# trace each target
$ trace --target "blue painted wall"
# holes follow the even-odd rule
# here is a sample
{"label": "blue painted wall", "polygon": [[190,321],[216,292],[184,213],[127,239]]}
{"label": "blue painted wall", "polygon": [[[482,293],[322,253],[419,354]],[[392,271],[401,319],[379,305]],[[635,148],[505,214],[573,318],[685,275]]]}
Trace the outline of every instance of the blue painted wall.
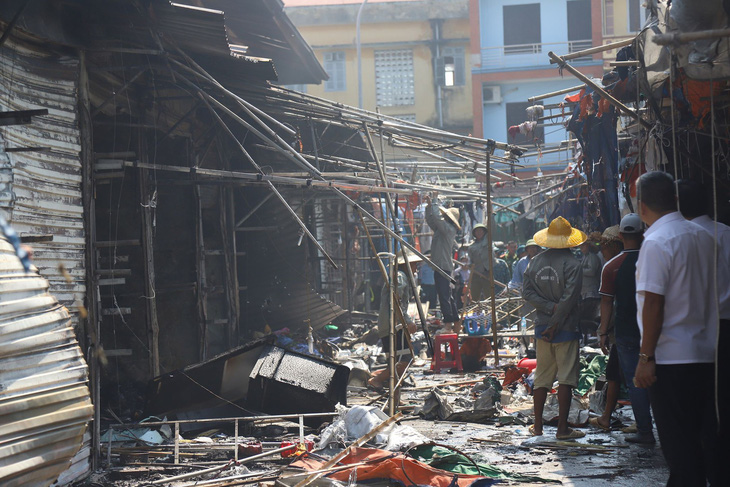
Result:
{"label": "blue painted wall", "polygon": [[[506,124],[506,103],[525,102],[530,97],[579,85],[581,83],[570,75],[563,78],[549,79],[536,81],[522,80],[493,84],[501,86],[502,103],[496,104],[489,104],[483,105],[482,118],[483,116],[484,137],[503,141],[512,142],[508,136]],[[562,141],[567,139],[567,131],[561,126],[546,126],[545,131],[545,142],[548,146],[557,144]],[[551,154],[544,154],[541,166],[545,165],[551,161],[557,161],[566,158],[566,152]],[[561,101],[564,95],[544,100],[544,104],[552,104]],[[536,158],[529,158],[520,161],[534,166],[537,162]],[[524,120],[528,120],[526,114]]]}
{"label": "blue painted wall", "polygon": [[[550,65],[547,52],[551,50],[558,54],[564,54],[568,53],[567,0],[532,1],[528,0],[480,0],[480,44],[483,54],[492,57],[499,56],[499,50],[485,49],[504,45],[503,5],[518,5],[534,3],[540,3],[541,31],[541,40],[544,45],[542,53],[530,54],[511,54],[503,57],[501,69],[494,65],[491,70],[500,70],[523,67],[546,66]],[[489,71],[491,63],[484,63],[482,71]]]}

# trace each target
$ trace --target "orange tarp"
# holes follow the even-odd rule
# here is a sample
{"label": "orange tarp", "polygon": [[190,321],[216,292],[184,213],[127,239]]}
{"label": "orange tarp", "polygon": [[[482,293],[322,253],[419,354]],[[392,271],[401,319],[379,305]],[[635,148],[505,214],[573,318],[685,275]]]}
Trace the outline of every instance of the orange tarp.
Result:
{"label": "orange tarp", "polygon": [[[346,483],[355,468],[357,481],[393,480],[404,485],[410,485],[444,487],[472,487],[493,485],[494,479],[473,475],[456,474],[431,467],[401,453],[369,448],[352,448],[351,453],[340,461],[338,465],[358,464],[364,462],[369,464],[356,466],[337,471],[322,476]],[[305,454],[289,466],[314,471],[321,468],[325,461]]]}

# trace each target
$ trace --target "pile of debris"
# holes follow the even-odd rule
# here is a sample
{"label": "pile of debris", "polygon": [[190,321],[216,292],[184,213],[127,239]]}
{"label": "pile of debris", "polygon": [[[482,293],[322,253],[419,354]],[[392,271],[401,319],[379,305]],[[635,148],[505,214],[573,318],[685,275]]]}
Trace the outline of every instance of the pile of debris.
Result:
{"label": "pile of debris", "polygon": [[[157,411],[156,415],[136,424],[111,424],[102,438],[105,469],[91,481],[129,485],[221,486],[254,484],[284,486],[382,484],[401,482],[407,485],[488,485],[499,480],[515,483],[559,482],[565,478],[549,460],[564,462],[587,455],[595,457],[602,476],[619,464],[653,463],[653,475],[664,474],[662,458],[652,450],[635,451],[619,438],[601,430],[593,432],[580,441],[558,441],[549,436],[531,437],[526,427],[534,421],[532,398],[535,361],[526,336],[503,337],[500,341],[500,365],[495,366],[493,357],[484,357],[479,371],[433,373],[430,361],[415,357],[401,383],[399,412],[390,418],[385,412],[388,393],[367,387],[368,377],[385,363],[374,325],[365,322],[352,326],[333,325],[312,334],[282,330],[210,360],[152,380],[147,411]],[[581,352],[586,360],[578,393],[574,396],[569,421],[574,427],[587,427],[589,416],[602,413],[605,361],[599,351],[585,346]],[[544,414],[545,425],[557,424],[557,395],[549,395]],[[616,416],[626,424],[632,422],[630,407],[622,407]],[[427,350],[426,336],[415,335],[414,346]],[[527,452],[540,461],[524,461]],[[576,466],[576,476],[585,474]]]}

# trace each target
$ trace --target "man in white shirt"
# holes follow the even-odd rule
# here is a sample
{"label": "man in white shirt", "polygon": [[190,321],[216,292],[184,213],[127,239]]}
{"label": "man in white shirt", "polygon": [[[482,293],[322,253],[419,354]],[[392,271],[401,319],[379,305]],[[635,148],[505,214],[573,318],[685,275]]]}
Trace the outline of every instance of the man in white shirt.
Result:
{"label": "man in white shirt", "polygon": [[[730,349],[730,227],[714,220],[709,216],[710,210],[708,196],[713,194],[701,182],[690,180],[678,180],[680,211],[684,217],[709,232],[716,244],[716,250],[706,257],[717,270],[717,295],[711,287],[712,299],[717,298],[719,306],[720,322],[717,346],[718,353],[716,357],[716,377],[717,391],[727,391],[730,386],[730,361],[720,353]],[[716,397],[718,415],[720,444],[727,445],[727,436],[730,429],[730,401],[721,401]]]}
{"label": "man in white shirt", "polygon": [[[648,227],[636,266],[637,318],[642,337],[639,359],[634,379],[636,387],[649,388],[651,402],[664,456],[671,471],[667,486],[705,486],[707,481],[717,486],[717,424],[714,407],[714,365],[718,316],[710,285],[715,274],[712,262],[707,257],[713,253],[714,241],[704,229],[684,219],[678,211],[674,181],[668,174],[655,171],[642,175],[637,182],[640,218]],[[691,387],[691,394],[683,385]]]}

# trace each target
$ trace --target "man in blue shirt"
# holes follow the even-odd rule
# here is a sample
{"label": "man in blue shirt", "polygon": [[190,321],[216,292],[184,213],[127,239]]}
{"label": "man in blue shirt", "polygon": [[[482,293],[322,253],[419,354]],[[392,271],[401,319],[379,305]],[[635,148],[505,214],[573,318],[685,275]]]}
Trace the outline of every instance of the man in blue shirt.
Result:
{"label": "man in blue shirt", "polygon": [[514,266],[512,278],[508,284],[508,288],[511,290],[518,290],[521,294],[524,273],[530,260],[539,253],[543,249],[535,243],[534,239],[529,239],[525,246],[526,256],[522,257]]}
{"label": "man in blue shirt", "polygon": [[418,270],[418,274],[419,280],[424,297],[424,302],[428,302],[430,308],[434,308],[437,304],[437,296],[435,284],[434,269],[428,264],[423,261]]}

